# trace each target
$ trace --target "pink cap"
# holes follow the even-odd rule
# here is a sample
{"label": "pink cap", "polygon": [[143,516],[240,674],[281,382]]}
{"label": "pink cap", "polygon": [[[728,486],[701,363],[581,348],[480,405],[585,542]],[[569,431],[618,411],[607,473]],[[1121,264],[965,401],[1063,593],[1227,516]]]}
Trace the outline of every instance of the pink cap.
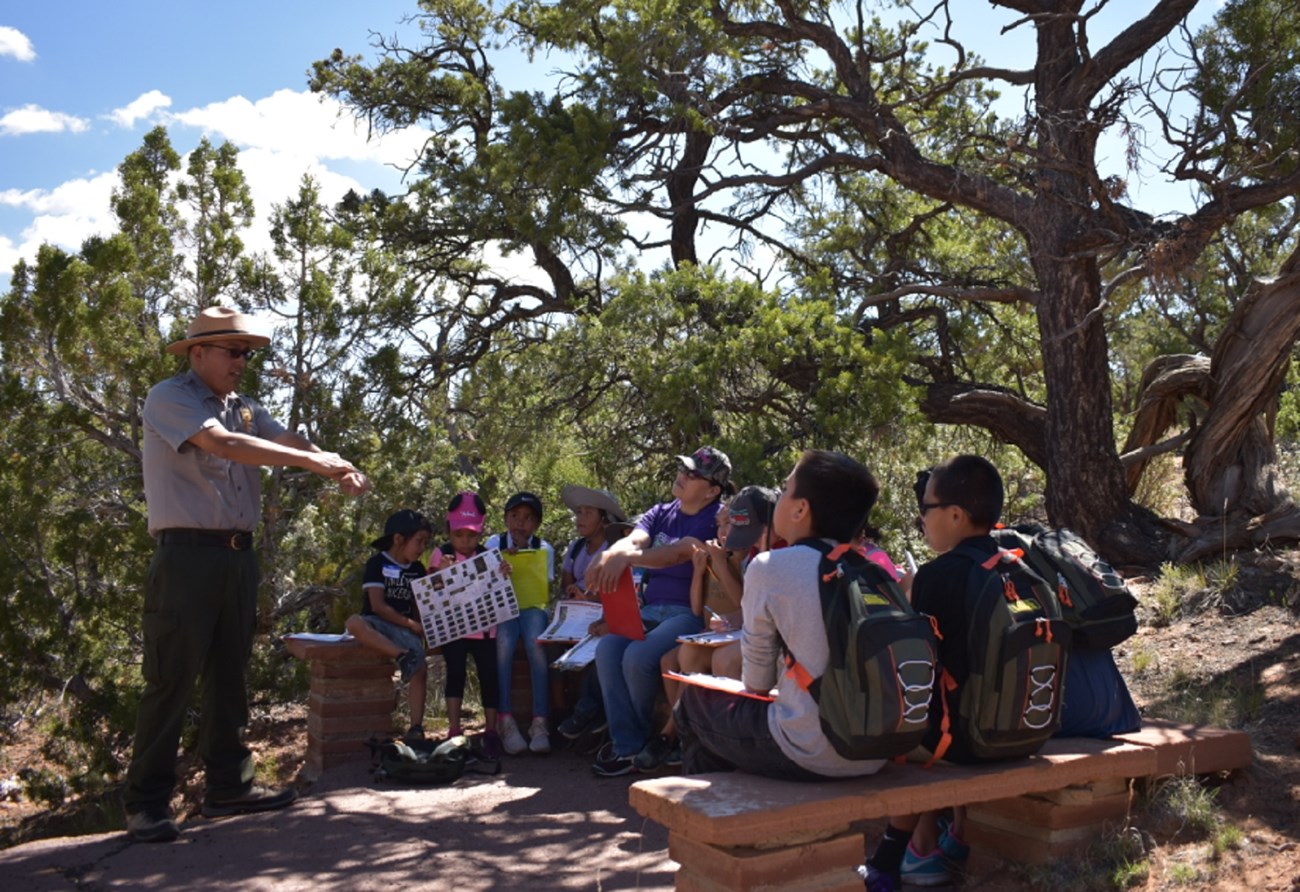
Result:
{"label": "pink cap", "polygon": [[473,491],[463,491],[453,498],[450,504],[446,519],[450,530],[468,529],[482,533],[485,517],[482,500]]}

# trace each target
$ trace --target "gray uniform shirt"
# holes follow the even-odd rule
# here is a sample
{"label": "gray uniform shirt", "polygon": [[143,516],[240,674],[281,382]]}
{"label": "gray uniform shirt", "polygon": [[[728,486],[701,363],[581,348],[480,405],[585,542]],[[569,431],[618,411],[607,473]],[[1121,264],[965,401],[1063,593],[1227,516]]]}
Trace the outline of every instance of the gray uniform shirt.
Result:
{"label": "gray uniform shirt", "polygon": [[777,687],[777,697],[768,710],[768,724],[772,736],[784,754],[797,765],[829,778],[874,774],[884,764],[883,760],[847,760],[840,756],[822,732],[816,701],[785,673],[782,641],[815,679],[825,671],[829,658],[827,638],[822,617],[818,578],[820,553],[810,547],[797,545],[760,554],[751,561],[745,573],[743,601],[744,625],[742,636],[743,679],[746,686],[759,691]]}
{"label": "gray uniform shirt", "polygon": [[161,382],[151,389],[144,404],[143,474],[150,534],[156,535],[162,529],[177,528],[254,531],[260,519],[261,467],[230,461],[205,451],[187,441],[204,428],[219,427],[273,441],[287,430],[254,401],[233,393],[221,399],[191,370]]}

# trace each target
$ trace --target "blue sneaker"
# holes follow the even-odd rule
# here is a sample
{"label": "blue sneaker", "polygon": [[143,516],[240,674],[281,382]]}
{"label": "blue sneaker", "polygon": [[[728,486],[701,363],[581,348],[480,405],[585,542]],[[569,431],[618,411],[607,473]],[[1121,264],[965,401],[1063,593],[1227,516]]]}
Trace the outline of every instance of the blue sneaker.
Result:
{"label": "blue sneaker", "polygon": [[944,825],[938,840],[938,848],[951,872],[959,873],[963,872],[971,852],[970,845],[952,836],[950,827]]}
{"label": "blue sneaker", "polygon": [[954,877],[947,867],[943,853],[938,849],[926,856],[919,855],[910,843],[905,852],[900,871],[903,886],[923,886],[928,887],[950,885],[954,882]]}

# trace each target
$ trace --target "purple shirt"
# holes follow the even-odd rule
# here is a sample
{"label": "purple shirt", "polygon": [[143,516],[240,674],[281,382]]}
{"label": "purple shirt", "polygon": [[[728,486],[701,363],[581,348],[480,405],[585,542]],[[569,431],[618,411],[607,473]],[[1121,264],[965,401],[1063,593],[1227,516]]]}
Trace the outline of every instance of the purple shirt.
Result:
{"label": "purple shirt", "polygon": [[[717,537],[716,515],[722,502],[716,501],[692,515],[683,514],[679,500],[655,505],[643,514],[635,529],[644,530],[650,537],[649,547],[673,544],[686,537],[694,537],[706,542]],[[673,566],[645,571],[647,580],[644,591],[645,605],[668,604],[690,605],[690,588],[694,565],[689,559]]]}

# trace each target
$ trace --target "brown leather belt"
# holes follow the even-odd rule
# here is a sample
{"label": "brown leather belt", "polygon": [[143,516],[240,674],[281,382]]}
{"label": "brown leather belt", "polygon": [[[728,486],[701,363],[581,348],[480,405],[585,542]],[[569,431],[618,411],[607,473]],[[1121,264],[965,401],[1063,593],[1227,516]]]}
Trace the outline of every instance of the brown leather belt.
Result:
{"label": "brown leather belt", "polygon": [[157,537],[159,545],[186,545],[227,548],[239,551],[252,549],[253,543],[252,532],[237,530],[173,529],[160,530]]}

